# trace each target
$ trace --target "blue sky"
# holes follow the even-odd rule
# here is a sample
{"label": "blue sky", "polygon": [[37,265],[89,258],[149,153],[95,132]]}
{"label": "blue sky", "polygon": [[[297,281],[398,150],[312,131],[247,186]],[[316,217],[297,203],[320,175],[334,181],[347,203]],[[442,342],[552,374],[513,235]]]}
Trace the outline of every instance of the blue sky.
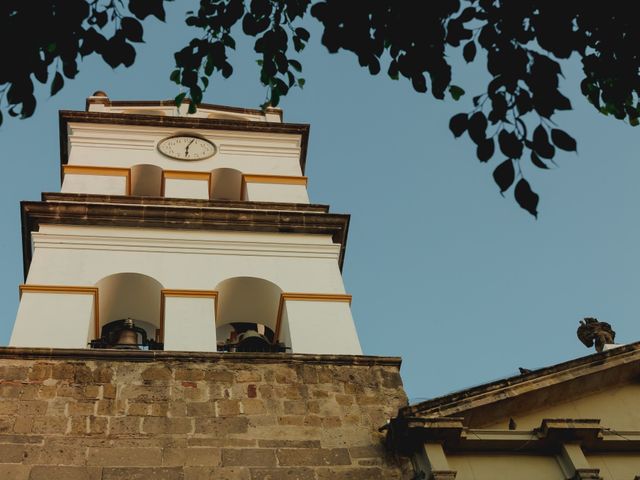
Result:
{"label": "blue sky", "polygon": [[[306,83],[304,91],[295,91],[282,101],[286,121],[312,124],[307,167],[311,201],[330,204],[332,211],[352,214],[344,273],[347,291],[353,295],[353,312],[365,354],[403,356],[402,374],[409,397],[415,401],[516,373],[518,367],[537,368],[591,353],[575,338],[579,319],[591,315],[612,323],[622,344],[639,340],[640,284],[640,250],[638,130],[596,113],[578,93],[579,62],[565,66],[566,86],[575,109],[555,118],[578,142],[579,154],[560,154],[557,170],[541,172],[528,165],[525,173],[541,197],[538,221],[517,206],[510,191],[502,199],[491,177],[492,168],[476,161],[473,146],[467,139],[455,140],[448,130],[448,118],[457,112],[470,110],[470,96],[481,92],[486,79],[481,68],[455,62],[458,83],[469,93],[459,102],[440,102],[412,91],[411,83],[370,76],[350,53],[331,55],[320,45],[317,28],[302,58]],[[113,70],[95,58],[82,62],[80,75],[53,98],[42,88],[35,117],[25,120],[6,119],[0,130],[3,172],[0,193],[0,345],[8,343],[18,303],[18,286],[22,281],[19,201],[39,199],[41,191],[59,191],[58,109],[84,110],[84,98],[101,88],[113,99],[170,100],[180,91],[167,79],[173,66],[172,53],[184,45],[192,33],[182,25],[184,3],[168,9],[168,25],[149,20],[135,66]],[[228,80],[216,80],[205,95],[204,102],[256,108],[265,99],[265,90],[259,85],[255,56],[242,41],[232,62],[236,73]]]}

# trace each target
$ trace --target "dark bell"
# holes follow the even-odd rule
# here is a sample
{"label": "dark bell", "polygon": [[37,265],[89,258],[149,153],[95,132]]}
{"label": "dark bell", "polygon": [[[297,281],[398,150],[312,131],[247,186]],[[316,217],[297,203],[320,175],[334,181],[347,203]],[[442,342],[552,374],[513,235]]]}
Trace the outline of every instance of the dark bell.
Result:
{"label": "dark bell", "polygon": [[129,350],[147,349],[150,350],[163,350],[163,344],[152,339],[148,339],[146,331],[143,328],[135,326],[133,319],[127,318],[109,322],[102,327],[100,338],[92,340],[90,344],[92,348],[109,348]]}
{"label": "dark bell", "polygon": [[136,330],[134,325],[133,320],[128,318],[125,321],[122,329],[119,333],[119,337],[114,347],[114,348],[119,349],[139,349],[138,334]]}

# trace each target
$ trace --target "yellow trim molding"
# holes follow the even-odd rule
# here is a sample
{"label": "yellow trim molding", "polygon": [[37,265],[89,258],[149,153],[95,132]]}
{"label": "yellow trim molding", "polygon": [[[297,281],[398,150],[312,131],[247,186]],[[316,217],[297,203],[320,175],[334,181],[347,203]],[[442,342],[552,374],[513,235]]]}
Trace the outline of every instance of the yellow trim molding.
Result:
{"label": "yellow trim molding", "polygon": [[107,167],[97,166],[75,165],[68,165],[63,165],[63,174],[97,175],[104,176],[122,176],[126,177],[126,195],[131,195],[131,169],[124,167]]}
{"label": "yellow trim molding", "polygon": [[94,338],[99,338],[99,327],[100,323],[99,318],[99,290],[97,287],[75,286],[51,285],[23,284],[19,285],[20,298],[23,293],[42,293],[65,294],[89,294],[93,295],[94,323]]}
{"label": "yellow trim molding", "polygon": [[[165,301],[166,297],[185,297],[208,298],[214,298],[214,312],[215,316],[214,321],[217,319],[218,301],[218,291],[212,290],[202,290],[162,289],[161,292],[160,319],[160,327],[156,332],[157,340],[164,344],[165,320]],[[215,322],[213,328],[216,328]]]}
{"label": "yellow trim molding", "polygon": [[278,343],[280,334],[283,309],[286,301],[307,301],[342,302],[348,302],[350,305],[352,300],[352,295],[348,294],[329,294],[307,293],[303,293],[283,292],[280,296],[279,304],[276,322],[276,327],[274,337],[274,343]]}
{"label": "yellow trim molding", "polygon": [[290,176],[278,175],[256,174],[243,174],[243,178],[244,182],[249,183],[258,183],[279,184],[300,185],[307,186],[308,177],[304,176]]}

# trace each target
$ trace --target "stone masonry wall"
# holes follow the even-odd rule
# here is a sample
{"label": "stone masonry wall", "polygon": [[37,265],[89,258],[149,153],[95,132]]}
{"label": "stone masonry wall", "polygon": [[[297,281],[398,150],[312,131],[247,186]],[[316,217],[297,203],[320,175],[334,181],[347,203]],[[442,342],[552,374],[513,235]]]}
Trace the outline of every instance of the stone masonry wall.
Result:
{"label": "stone masonry wall", "polygon": [[191,354],[171,352],[137,352],[0,348],[0,480],[295,480],[366,480],[403,478],[401,462],[386,452],[378,429],[407,402],[399,374],[400,359],[383,357],[243,354]]}

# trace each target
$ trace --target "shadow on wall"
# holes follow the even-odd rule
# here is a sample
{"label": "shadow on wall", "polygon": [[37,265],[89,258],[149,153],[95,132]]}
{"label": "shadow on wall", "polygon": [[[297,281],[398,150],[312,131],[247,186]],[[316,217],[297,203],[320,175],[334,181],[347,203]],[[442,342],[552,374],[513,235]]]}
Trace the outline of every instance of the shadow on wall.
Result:
{"label": "shadow on wall", "polygon": [[234,277],[220,282],[216,288],[218,292],[218,307],[216,325],[216,337],[218,341],[219,349],[227,350],[231,345],[232,351],[284,351],[284,345],[280,346],[276,345],[279,339],[275,336],[280,329],[279,320],[281,314],[279,310],[282,291],[276,284],[260,278],[252,277]]}
{"label": "shadow on wall", "polygon": [[160,326],[160,309],[162,284],[150,276],[137,273],[118,273],[102,278],[96,285],[99,290],[99,326],[101,330],[104,325],[114,321],[130,318],[134,320],[136,326],[144,329],[149,339],[158,339]]}

